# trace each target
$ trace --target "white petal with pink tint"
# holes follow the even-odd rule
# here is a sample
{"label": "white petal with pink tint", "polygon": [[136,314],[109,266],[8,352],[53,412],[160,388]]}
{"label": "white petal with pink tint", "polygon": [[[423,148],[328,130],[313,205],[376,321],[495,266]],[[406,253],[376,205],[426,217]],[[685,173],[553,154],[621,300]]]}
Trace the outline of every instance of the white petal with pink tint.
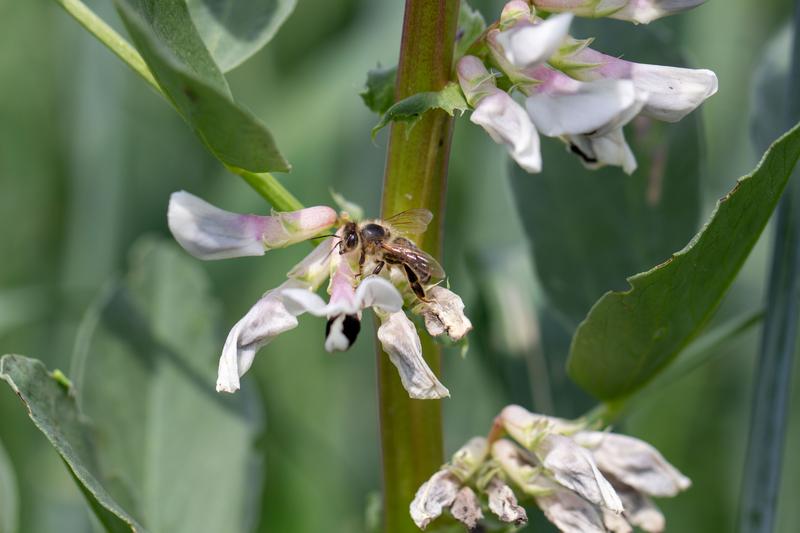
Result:
{"label": "white petal with pink tint", "polygon": [[545,62],[560,46],[568,34],[573,15],[569,13],[565,13],[552,16],[536,24],[520,23],[507,30],[499,32],[495,37],[495,41],[502,49],[506,60],[516,68],[521,69]]}

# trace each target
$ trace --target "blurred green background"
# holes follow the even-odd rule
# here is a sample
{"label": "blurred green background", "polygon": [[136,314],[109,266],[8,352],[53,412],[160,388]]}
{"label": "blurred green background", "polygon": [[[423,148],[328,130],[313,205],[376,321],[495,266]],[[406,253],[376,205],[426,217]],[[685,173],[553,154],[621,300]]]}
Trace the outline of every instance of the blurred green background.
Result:
{"label": "blurred green background", "polygon": [[[168,236],[165,212],[170,191],[185,189],[231,211],[264,213],[269,207],[238,178],[225,173],[167,104],[52,2],[0,0],[0,266],[0,353],[22,353],[68,372],[79,325],[87,309],[109,283],[125,274],[131,244],[144,235]],[[463,295],[476,327],[465,359],[453,348],[444,353],[444,381],[453,396],[444,402],[446,450],[452,452],[471,436],[486,432],[499,408],[511,402],[564,416],[578,416],[593,405],[590,399],[569,383],[563,368],[573,323],[552,306],[536,278],[523,222],[528,215],[528,186],[581,172],[575,161],[548,155],[563,150],[554,140],[545,140],[545,175],[509,181],[504,151],[465,119],[456,128],[450,168],[444,262],[452,287]],[[377,215],[384,159],[385,131],[372,143],[369,132],[376,120],[358,98],[368,69],[395,64],[402,19],[402,2],[300,0],[294,13],[271,44],[228,76],[235,95],[269,125],[294,170],[282,182],[306,204],[329,203],[331,187]],[[262,350],[244,384],[261,394],[265,423],[258,447],[264,458],[263,494],[257,532],[365,532],[368,503],[381,485],[373,342],[365,333],[350,352],[330,356],[322,348],[324,321],[304,316],[299,327]],[[734,528],[748,426],[753,364],[758,337],[756,329],[726,345],[724,355],[648,399],[623,424],[623,430],[649,441],[695,482],[692,490],[662,504],[671,531],[730,531]],[[720,79],[720,92],[699,110],[703,122],[698,203],[673,214],[676,225],[696,229],[738,177],[750,171],[759,157],[749,136],[753,78],[764,47],[790,17],[791,2],[713,1],[691,12],[652,23],[652,30],[679,44],[691,65],[713,69]],[[56,453],[32,424],[10,388],[0,385],[0,440],[12,464],[20,501],[19,532],[84,532],[92,527],[86,504]],[[197,264],[207,272],[224,317],[217,334],[220,349],[227,330],[267,288],[275,286],[308,249],[300,246],[254,258]],[[791,451],[800,448],[800,395],[794,394],[777,531],[792,532],[800,528],[800,459]],[[767,230],[714,320],[757,310],[761,304],[770,237]],[[583,37],[622,26],[622,22],[585,21],[578,27]],[[119,28],[110,1],[88,2]],[[490,20],[501,2],[473,2]],[[626,59],[643,59],[653,50],[627,49]],[[595,257],[585,257],[581,263],[563,266],[591,271]],[[644,158],[641,169],[626,181],[646,180]],[[588,192],[576,185],[571,194],[584,200]],[[205,460],[225,463],[223,450]],[[608,170],[596,179],[624,179]],[[640,245],[633,241],[616,243],[621,249]],[[675,160],[689,156],[673,150]]]}

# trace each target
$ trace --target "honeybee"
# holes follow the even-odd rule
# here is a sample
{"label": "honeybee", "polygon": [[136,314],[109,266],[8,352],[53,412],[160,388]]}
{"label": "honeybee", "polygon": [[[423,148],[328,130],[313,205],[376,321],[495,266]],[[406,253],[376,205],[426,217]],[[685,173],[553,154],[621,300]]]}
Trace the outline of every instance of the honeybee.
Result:
{"label": "honeybee", "polygon": [[379,274],[386,264],[401,267],[414,294],[425,302],[425,291],[423,285],[433,280],[443,279],[446,275],[438,262],[430,255],[423,251],[404,235],[417,235],[424,232],[433,217],[432,213],[426,209],[411,209],[384,220],[368,220],[360,223],[350,222],[344,225],[338,253],[345,254],[360,248],[359,268],[362,269],[368,257],[377,262],[372,274]]}

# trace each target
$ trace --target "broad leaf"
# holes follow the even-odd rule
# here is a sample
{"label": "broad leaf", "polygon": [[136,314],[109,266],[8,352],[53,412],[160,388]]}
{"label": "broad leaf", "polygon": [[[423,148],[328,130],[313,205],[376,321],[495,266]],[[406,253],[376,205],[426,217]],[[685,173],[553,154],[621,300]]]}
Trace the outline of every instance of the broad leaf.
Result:
{"label": "broad leaf", "polygon": [[[511,163],[511,177],[521,219],[532,244],[537,273],[550,305],[570,332],[583,320],[594,302],[609,290],[627,288],[626,278],[664,260],[686,243],[697,230],[700,204],[699,182],[702,171],[701,115],[695,111],[676,124],[668,124],[642,117],[636,119],[624,130],[637,159],[638,168],[630,177],[616,167],[608,167],[595,171],[585,169],[574,154],[569,153],[557,139],[542,139],[543,169],[541,174],[531,175]],[[674,49],[648,29],[619,23],[618,28],[604,29],[606,39],[597,39],[607,47],[615,45],[621,50],[638,51],[635,59],[658,64],[681,65],[681,59]],[[610,53],[616,53],[617,49],[602,48]]]}
{"label": "broad leaf", "polygon": [[294,9],[297,0],[186,0],[193,21],[206,46],[222,71],[229,71],[246,60],[270,41]]}
{"label": "broad leaf", "polygon": [[102,474],[91,432],[77,406],[74,390],[63,378],[49,373],[40,361],[17,355],[4,355],[0,361],[0,378],[6,381],[22,401],[35,425],[48,439],[64,460],[99,519],[109,532],[134,531],[138,533],[146,531],[117,501],[108,491],[109,479]]}
{"label": "broad leaf", "polygon": [[668,364],[674,357],[698,332],[709,318],[741,267],[768,221],[800,155],[800,126],[797,126],[773,144],[753,173],[740,179],[734,189],[721,199],[707,224],[684,249],[676,253],[670,259],[648,271],[629,278],[630,290],[609,292],[597,302],[574,336],[567,370],[577,383],[600,399],[608,400],[625,396],[640,387]]}
{"label": "broad leaf", "polygon": [[121,285],[109,293],[83,322],[81,347],[75,356],[73,373],[82,408],[95,424],[101,464],[131,496],[131,506],[139,512],[147,526],[155,531],[211,533],[247,531],[254,514],[249,504],[259,498],[262,471],[254,446],[260,431],[260,414],[251,394],[221,395],[215,392],[215,368],[222,345],[218,317],[219,306],[209,293],[209,281],[198,263],[172,244],[147,240],[133,247],[131,271]]}
{"label": "broad leaf", "polygon": [[373,138],[384,127],[392,121],[400,121],[407,122],[412,126],[419,120],[423,113],[432,109],[441,109],[453,116],[456,111],[464,112],[468,107],[460,88],[456,82],[449,82],[442,90],[436,91],[417,93],[394,104],[385,112],[380,121],[372,130]]}
{"label": "broad leaf", "polygon": [[255,172],[287,171],[291,168],[278,150],[270,133],[261,121],[244,108],[233,101],[226,81],[195,29],[184,2],[177,0],[115,0],[118,10],[135,44],[160,86],[179,112],[215,156],[226,164]]}
{"label": "broad leaf", "polygon": [[16,533],[18,521],[18,496],[16,480],[12,464],[1,442],[0,443],[0,533]]}
{"label": "broad leaf", "polygon": [[379,68],[368,71],[366,84],[364,89],[360,94],[365,105],[372,111],[378,114],[383,114],[391,107],[394,102],[394,95],[397,70],[397,66],[386,68]]}

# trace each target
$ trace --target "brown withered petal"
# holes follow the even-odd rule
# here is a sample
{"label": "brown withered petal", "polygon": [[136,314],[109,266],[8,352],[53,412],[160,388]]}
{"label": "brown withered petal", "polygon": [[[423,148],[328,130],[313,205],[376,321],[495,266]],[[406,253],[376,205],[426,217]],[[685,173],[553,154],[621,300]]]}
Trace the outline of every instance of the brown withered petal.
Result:
{"label": "brown withered petal", "polygon": [[489,483],[485,491],[488,496],[488,502],[489,508],[501,521],[518,525],[523,524],[527,522],[527,515],[525,509],[519,505],[516,497],[510,487],[495,476]]}
{"label": "brown withered petal", "polygon": [[563,533],[606,533],[606,528],[600,513],[596,507],[573,492],[560,487],[555,489],[550,494],[538,496],[535,499],[537,504],[542,510],[547,518],[551,522]]}
{"label": "brown withered petal", "polygon": [[436,473],[427,481],[421,485],[409,507],[410,516],[417,526],[423,529],[433,520],[441,515],[444,509],[451,506],[455,500],[460,487],[460,481],[448,471],[442,470]]}
{"label": "brown withered petal", "polygon": [[536,451],[544,466],[552,475],[555,480],[565,487],[574,491],[593,504],[606,507],[612,511],[619,513],[623,510],[622,504],[614,489],[598,468],[590,452],[577,444],[567,437],[551,434],[543,438]]}
{"label": "brown withered petal", "polygon": [[453,292],[439,285],[427,289],[427,302],[421,300],[412,310],[423,317],[427,331],[430,335],[435,337],[445,334],[453,341],[458,342],[472,329],[472,324],[464,313],[464,304],[461,298]]}
{"label": "brown withered petal", "polygon": [[604,432],[587,432],[578,432],[574,437],[576,442],[590,449],[600,470],[611,475],[623,483],[647,495],[658,497],[670,497],[690,487],[691,481],[670,464],[653,446],[641,440],[624,435]]}
{"label": "brown withered petal", "polygon": [[457,494],[455,500],[450,509],[453,517],[465,525],[470,530],[474,529],[483,517],[480,502],[473,490],[469,487],[463,487]]}

